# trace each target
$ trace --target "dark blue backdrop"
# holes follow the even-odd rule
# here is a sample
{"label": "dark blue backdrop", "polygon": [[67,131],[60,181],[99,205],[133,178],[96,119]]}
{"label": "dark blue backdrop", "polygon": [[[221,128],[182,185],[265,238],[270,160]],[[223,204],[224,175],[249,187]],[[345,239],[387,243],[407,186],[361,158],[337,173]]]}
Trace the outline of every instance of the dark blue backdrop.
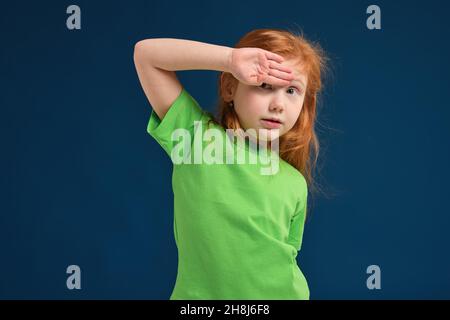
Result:
{"label": "dark blue backdrop", "polygon": [[[11,1],[2,5],[0,13],[1,57],[0,73],[2,168],[0,222],[0,298],[37,299],[51,298],[66,299],[168,299],[176,278],[177,255],[173,234],[173,202],[170,159],[146,131],[151,109],[139,83],[133,62],[133,47],[138,40],[154,37],[183,38],[231,46],[245,33],[256,28],[301,28],[310,39],[318,41],[330,55],[333,72],[326,85],[320,117],[319,133],[323,145],[321,180],[330,197],[317,197],[305,230],[303,247],[297,259],[309,282],[312,299],[389,299],[450,298],[449,213],[448,204],[450,111],[449,106],[449,3],[442,1],[298,1],[282,3],[260,1],[120,1],[34,2],[25,4]],[[217,98],[217,71],[184,71],[177,73],[183,84],[205,109],[212,110]],[[372,4],[380,5],[382,30],[366,29],[366,8]],[[67,30],[66,9],[71,3],[81,7],[81,30]],[[81,290],[68,290],[66,268],[73,263],[81,268]],[[381,290],[368,290],[366,268],[373,264],[381,267]]]}

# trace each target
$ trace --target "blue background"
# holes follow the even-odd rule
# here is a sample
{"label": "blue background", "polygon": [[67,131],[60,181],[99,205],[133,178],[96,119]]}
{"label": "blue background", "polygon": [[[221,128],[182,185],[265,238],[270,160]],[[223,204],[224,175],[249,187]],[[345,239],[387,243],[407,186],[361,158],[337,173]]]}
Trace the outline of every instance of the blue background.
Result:
{"label": "blue background", "polygon": [[[176,279],[177,255],[173,234],[173,201],[170,159],[146,131],[151,109],[139,83],[133,62],[133,47],[136,42],[145,38],[160,37],[182,38],[229,46],[233,46],[246,32],[258,28],[302,28],[307,37],[320,43],[330,56],[332,71],[327,79],[320,112],[318,129],[322,144],[320,180],[328,195],[314,198],[298,262],[309,283],[312,299],[450,299],[449,211],[448,206],[450,112],[449,107],[449,3],[441,1],[296,1],[282,3],[259,1],[137,1],[17,2],[4,3],[0,12],[1,59],[0,70],[1,137],[0,276],[0,299],[168,299]],[[217,71],[189,71],[176,72],[181,82],[204,108],[212,111],[217,100]],[[81,30],[67,30],[66,9],[71,3],[81,7]],[[380,5],[382,30],[368,30],[366,8],[372,4]],[[381,267],[381,290],[368,290],[366,268],[373,263]],[[81,290],[68,290],[66,268],[73,263],[81,268]]]}

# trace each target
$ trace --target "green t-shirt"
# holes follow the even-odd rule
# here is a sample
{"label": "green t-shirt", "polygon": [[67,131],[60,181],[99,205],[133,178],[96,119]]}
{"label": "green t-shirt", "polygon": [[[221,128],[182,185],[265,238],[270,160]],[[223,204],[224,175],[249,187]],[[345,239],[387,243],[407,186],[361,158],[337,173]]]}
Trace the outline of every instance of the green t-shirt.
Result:
{"label": "green t-shirt", "polygon": [[[276,174],[263,175],[260,170],[262,163],[250,163],[238,164],[236,160],[233,164],[179,163],[173,162],[172,184],[174,196],[174,232],[178,253],[178,271],[175,285],[169,299],[203,299],[207,300],[232,299],[309,299],[309,290],[307,282],[296,261],[297,253],[301,248],[307,203],[307,184],[302,174],[287,162],[279,158],[279,168]],[[207,125],[210,115],[201,108],[196,100],[183,88],[180,94],[171,106],[162,121],[153,110],[146,130],[159,143],[170,157],[173,150],[180,147],[180,143],[194,144],[194,137],[205,132],[207,128],[220,129],[224,137],[228,137],[222,127],[214,123]],[[236,144],[237,140],[232,140],[236,149],[244,150],[249,159],[249,153],[255,151],[248,142],[244,144]],[[174,139],[171,133],[180,128],[192,138],[190,142],[186,139]],[[204,149],[216,140],[212,139],[206,141],[200,140]]]}

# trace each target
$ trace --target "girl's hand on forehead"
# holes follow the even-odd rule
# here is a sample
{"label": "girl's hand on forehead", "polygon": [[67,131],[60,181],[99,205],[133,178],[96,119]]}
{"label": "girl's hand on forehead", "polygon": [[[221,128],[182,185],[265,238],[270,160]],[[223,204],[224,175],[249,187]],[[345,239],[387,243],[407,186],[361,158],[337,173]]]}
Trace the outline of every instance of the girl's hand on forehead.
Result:
{"label": "girl's hand on forehead", "polygon": [[293,70],[290,68],[281,64],[285,59],[279,55],[263,49],[250,47],[248,48],[233,48],[230,60],[230,71],[234,77],[244,84],[259,86],[263,83],[276,86],[287,86],[294,79]]}

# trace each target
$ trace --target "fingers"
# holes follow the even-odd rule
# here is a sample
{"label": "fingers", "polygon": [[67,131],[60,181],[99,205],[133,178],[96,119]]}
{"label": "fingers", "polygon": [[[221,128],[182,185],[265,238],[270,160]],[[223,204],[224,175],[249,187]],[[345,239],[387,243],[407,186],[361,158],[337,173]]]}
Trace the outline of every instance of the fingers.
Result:
{"label": "fingers", "polygon": [[274,61],[269,61],[269,67],[273,69],[275,69],[286,72],[291,73],[293,72],[292,68],[285,66],[282,65],[278,63],[272,62]]}
{"label": "fingers", "polygon": [[290,81],[281,79],[277,77],[271,76],[273,75],[268,75],[266,79],[263,81],[271,85],[278,86],[286,86],[290,84]]}
{"label": "fingers", "polygon": [[289,82],[294,79],[294,75],[291,73],[289,73],[281,71],[274,69],[270,69],[269,74],[270,75],[280,79],[285,80]]}
{"label": "fingers", "polygon": [[294,79],[294,75],[291,68],[284,66],[278,64],[274,62],[270,62],[269,64],[270,66],[269,75],[279,79],[277,80],[284,80],[281,85],[287,85]]}
{"label": "fingers", "polygon": [[280,63],[284,61],[284,58],[281,56],[277,54],[273,53],[269,51],[266,51],[266,55],[267,59],[276,61]]}

